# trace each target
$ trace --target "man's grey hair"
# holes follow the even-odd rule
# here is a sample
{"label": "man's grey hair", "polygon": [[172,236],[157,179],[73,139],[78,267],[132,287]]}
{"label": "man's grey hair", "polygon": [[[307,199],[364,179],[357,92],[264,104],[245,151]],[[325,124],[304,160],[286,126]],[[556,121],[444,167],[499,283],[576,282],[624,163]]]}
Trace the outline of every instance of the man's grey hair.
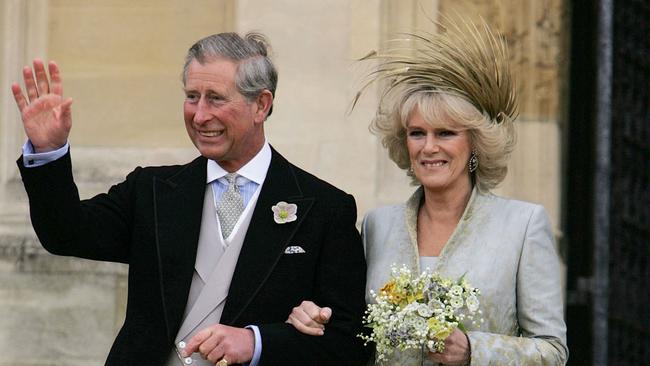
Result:
{"label": "man's grey hair", "polygon": [[[195,60],[202,64],[209,62],[217,58],[223,58],[231,60],[238,64],[235,79],[235,83],[238,90],[247,100],[253,101],[265,90],[269,90],[274,97],[277,84],[277,71],[268,56],[268,42],[262,34],[251,32],[242,37],[236,33],[222,33],[211,35],[200,40],[190,47],[185,59],[182,78],[185,86],[190,63]],[[273,108],[272,104],[267,117],[271,114]]]}

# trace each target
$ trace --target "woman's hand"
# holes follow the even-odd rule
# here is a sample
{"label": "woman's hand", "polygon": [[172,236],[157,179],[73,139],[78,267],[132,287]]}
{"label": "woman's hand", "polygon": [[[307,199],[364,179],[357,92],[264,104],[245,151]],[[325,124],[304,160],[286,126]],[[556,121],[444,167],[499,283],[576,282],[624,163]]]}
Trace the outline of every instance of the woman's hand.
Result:
{"label": "woman's hand", "polygon": [[62,81],[58,67],[53,60],[47,65],[50,77],[48,78],[43,61],[35,59],[33,63],[33,69],[28,66],[24,67],[23,74],[26,96],[16,82],[11,85],[11,89],[20,112],[26,134],[37,153],[50,151],[58,149],[65,145],[72,125],[71,114],[72,98],[63,99]]}
{"label": "woman's hand", "polygon": [[286,322],[293,325],[297,330],[307,335],[320,336],[324,334],[324,325],[328,323],[333,311],[328,307],[320,307],[310,301],[304,301],[298,306],[293,308],[292,312]]}
{"label": "woman's hand", "polygon": [[445,340],[445,349],[443,353],[433,352],[429,352],[429,358],[433,361],[447,365],[464,365],[469,363],[470,359],[470,347],[469,340],[466,334],[461,331],[457,328],[455,328],[451,335]]}

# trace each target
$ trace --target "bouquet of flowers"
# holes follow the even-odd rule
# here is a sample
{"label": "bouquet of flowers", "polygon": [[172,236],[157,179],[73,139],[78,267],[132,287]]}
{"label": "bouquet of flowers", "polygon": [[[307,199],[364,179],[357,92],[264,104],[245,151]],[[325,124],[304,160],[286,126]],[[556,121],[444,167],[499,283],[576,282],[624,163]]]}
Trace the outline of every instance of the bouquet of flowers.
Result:
{"label": "bouquet of flowers", "polygon": [[436,273],[423,272],[419,275],[415,275],[405,265],[401,268],[392,267],[390,280],[377,293],[371,292],[377,303],[369,304],[363,322],[372,329],[371,335],[358,335],[366,342],[376,342],[377,361],[385,360],[395,350],[420,349],[425,348],[433,352],[443,352],[445,346],[444,342],[457,326],[461,331],[466,331],[466,324],[477,325],[483,321],[479,307],[479,289],[472,287],[463,276],[456,281],[442,277]]}

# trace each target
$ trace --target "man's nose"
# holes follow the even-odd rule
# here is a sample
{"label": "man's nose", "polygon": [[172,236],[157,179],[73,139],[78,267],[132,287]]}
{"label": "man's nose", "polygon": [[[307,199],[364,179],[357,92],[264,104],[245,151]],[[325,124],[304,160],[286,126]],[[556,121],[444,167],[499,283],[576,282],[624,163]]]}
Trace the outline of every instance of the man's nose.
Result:
{"label": "man's nose", "polygon": [[196,110],[194,114],[193,121],[200,124],[204,123],[210,120],[211,119],[211,115],[209,112],[208,107],[203,97],[201,97],[196,106]]}

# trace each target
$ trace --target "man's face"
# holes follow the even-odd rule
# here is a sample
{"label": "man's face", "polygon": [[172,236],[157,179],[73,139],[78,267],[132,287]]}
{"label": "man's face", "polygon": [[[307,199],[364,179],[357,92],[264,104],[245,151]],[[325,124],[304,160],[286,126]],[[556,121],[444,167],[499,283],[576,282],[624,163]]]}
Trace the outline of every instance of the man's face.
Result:
{"label": "man's face", "polygon": [[235,85],[236,62],[225,59],[214,59],[202,65],[197,60],[193,60],[189,66],[185,84],[184,120],[189,137],[202,155],[219,163],[221,167],[230,172],[236,171],[254,157],[261,148],[264,142],[263,124],[266,113],[260,113],[258,102],[249,101],[239,93]]}

